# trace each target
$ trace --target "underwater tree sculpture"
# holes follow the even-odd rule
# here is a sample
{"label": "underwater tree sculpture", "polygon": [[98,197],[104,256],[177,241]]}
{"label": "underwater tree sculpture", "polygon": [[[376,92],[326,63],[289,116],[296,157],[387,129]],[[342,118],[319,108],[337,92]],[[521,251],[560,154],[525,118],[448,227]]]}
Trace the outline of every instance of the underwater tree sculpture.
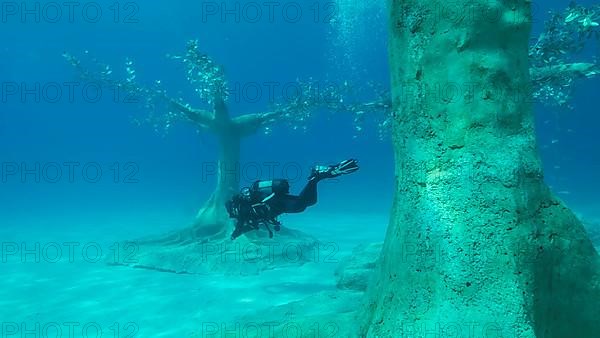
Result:
{"label": "underwater tree sculpture", "polygon": [[[600,260],[579,220],[545,185],[536,146],[532,108],[528,50],[531,16],[531,1],[466,1],[458,3],[469,16],[459,22],[432,15],[439,9],[437,1],[390,0],[390,58],[393,104],[393,139],[396,163],[396,190],[391,219],[374,281],[369,288],[360,337],[424,336],[428,334],[463,337],[470,336],[566,337],[595,337],[600,331]],[[423,89],[428,85],[451,81],[473,83],[484,92],[480,100],[465,96],[449,102],[426,94]],[[402,90],[407,84],[418,89],[414,97],[404,98]]]}
{"label": "underwater tree sculpture", "polygon": [[[320,108],[332,111],[354,114],[358,130],[364,118],[381,117],[380,128],[382,133],[389,133],[393,117],[390,110],[391,102],[389,96],[377,89],[378,97],[371,102],[364,103],[352,100],[347,87],[341,91],[331,91],[320,97],[300,98],[294,101],[276,105],[270,112],[230,117],[226,107],[227,88],[222,68],[205,55],[200,52],[196,41],[190,41],[185,56],[173,57],[183,61],[187,68],[188,80],[197,86],[196,90],[202,99],[213,106],[213,111],[195,109],[181,100],[172,99],[160,85],[150,89],[134,82],[136,77],[131,61],[127,62],[127,78],[123,80],[113,80],[111,67],[103,66],[102,71],[94,73],[84,68],[76,57],[65,54],[69,62],[78,69],[84,78],[102,82],[109,86],[117,86],[136,97],[143,100],[150,116],[146,119],[157,125],[170,126],[177,120],[185,119],[194,123],[200,130],[214,132],[220,144],[216,189],[198,213],[192,225],[180,231],[148,241],[158,244],[185,245],[196,242],[212,241],[226,238],[231,226],[222,203],[238,188],[239,180],[237,175],[231,173],[239,164],[239,146],[242,138],[270,125],[286,121],[295,123],[307,119],[312,112]],[[543,103],[548,103],[560,96],[557,105],[568,103],[569,95],[555,95],[557,90],[567,94],[574,79],[585,77],[589,78],[598,74],[598,63],[568,63],[564,56],[579,50],[583,41],[593,33],[599,36],[594,24],[599,12],[597,8],[587,9],[573,5],[565,15],[556,14],[548,27],[529,51],[533,66],[530,70],[534,89],[534,97],[541,98]],[[548,55],[558,46],[562,49],[561,55]],[[304,88],[309,87],[309,83],[301,84]],[[303,89],[307,94],[312,91]],[[573,38],[578,34],[580,39]]]}
{"label": "underwater tree sculpture", "polygon": [[333,112],[344,112],[357,117],[355,121],[359,126],[359,118],[365,114],[371,116],[389,110],[388,93],[379,94],[383,99],[374,102],[362,103],[352,99],[352,88],[346,83],[339,85],[332,83],[317,83],[311,80],[304,82],[297,81],[292,88],[298,92],[295,96],[287,97],[283,102],[273,101],[270,111],[263,113],[251,113],[233,116],[229,114],[227,103],[229,92],[223,68],[200,51],[197,40],[188,41],[185,55],[169,57],[182,61],[186,69],[187,78],[203,102],[212,106],[212,110],[195,109],[180,99],[174,99],[157,83],[156,88],[148,88],[137,83],[132,61],[126,61],[126,76],[124,80],[114,78],[114,72],[110,66],[96,64],[100,71],[92,71],[84,67],[79,59],[69,54],[64,55],[68,62],[78,70],[82,78],[99,82],[105,86],[119,89],[142,103],[147,115],[144,120],[156,128],[163,127],[167,129],[175,123],[184,120],[193,124],[199,131],[211,133],[216,136],[219,146],[219,158],[215,165],[217,182],[215,191],[198,213],[192,227],[177,234],[188,240],[206,240],[225,237],[230,223],[224,206],[226,201],[239,190],[240,176],[240,147],[242,139],[266,129],[270,129],[276,124],[288,123],[295,128],[302,127],[315,111],[322,110]]}
{"label": "underwater tree sculpture", "polygon": [[[136,73],[130,60],[126,62],[126,79],[116,79],[110,66],[97,64],[99,71],[92,71],[84,67],[79,59],[69,54],[63,55],[79,72],[82,78],[99,82],[104,86],[116,88],[132,97],[141,101],[148,115],[143,119],[156,127],[162,126],[167,129],[176,122],[184,120],[192,123],[201,131],[214,134],[219,145],[218,162],[208,170],[216,169],[215,175],[217,180],[216,189],[197,214],[193,223],[187,227],[169,234],[137,241],[140,251],[133,262],[115,262],[121,264],[175,272],[198,272],[220,270],[238,272],[238,268],[218,263],[219,257],[213,262],[206,262],[198,246],[207,243],[215,244],[226,251],[233,225],[226,212],[225,203],[239,188],[241,167],[240,158],[240,147],[242,139],[277,124],[287,123],[298,129],[316,110],[356,112],[386,111],[382,103],[357,103],[352,101],[351,88],[346,84],[339,86],[330,83],[325,85],[309,81],[296,83],[297,95],[280,102],[272,102],[273,107],[267,113],[253,113],[231,116],[227,106],[228,90],[223,69],[206,55],[200,52],[197,41],[189,41],[185,56],[172,56],[185,64],[188,79],[202,100],[213,107],[212,111],[193,108],[181,100],[170,97],[158,81],[153,89],[136,83]],[[306,250],[311,250],[317,243],[316,238],[282,226],[274,239],[280,242],[302,242]],[[262,242],[269,240],[261,233],[251,232],[236,241]],[[262,269],[276,264],[271,257],[265,257],[264,264],[256,268]]]}

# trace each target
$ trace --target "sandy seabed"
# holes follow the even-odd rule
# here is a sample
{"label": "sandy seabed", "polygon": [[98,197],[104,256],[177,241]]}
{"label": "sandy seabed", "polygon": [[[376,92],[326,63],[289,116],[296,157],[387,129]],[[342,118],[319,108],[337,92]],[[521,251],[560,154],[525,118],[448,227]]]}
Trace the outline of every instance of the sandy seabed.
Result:
{"label": "sandy seabed", "polygon": [[98,250],[104,255],[115,254],[115,242],[146,235],[138,225],[100,225],[71,228],[46,226],[33,229],[11,227],[0,230],[2,237],[2,277],[0,281],[0,316],[2,323],[2,337],[19,337],[27,332],[40,337],[97,337],[100,330],[103,337],[175,337],[198,336],[198,332],[215,332],[222,329],[235,330],[231,323],[236,323],[236,319],[255,314],[265,313],[264,322],[284,320],[281,318],[268,318],[269,309],[325,291],[336,290],[334,274],[336,263],[358,245],[383,240],[388,218],[387,214],[360,215],[307,213],[302,215],[289,215],[282,219],[287,226],[305,231],[330,245],[319,260],[299,266],[270,270],[254,276],[236,276],[177,274],[109,265],[99,259]]}

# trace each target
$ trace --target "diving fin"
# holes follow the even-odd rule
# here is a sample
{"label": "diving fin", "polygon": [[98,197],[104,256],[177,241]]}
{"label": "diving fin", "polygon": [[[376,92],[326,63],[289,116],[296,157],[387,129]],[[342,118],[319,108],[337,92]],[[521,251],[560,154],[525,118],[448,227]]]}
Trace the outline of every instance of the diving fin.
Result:
{"label": "diving fin", "polygon": [[333,167],[331,173],[334,177],[345,174],[349,174],[358,170],[359,168],[357,160],[351,159],[347,160],[345,160],[341,162],[337,165]]}
{"label": "diving fin", "polygon": [[317,178],[318,179],[331,178],[346,174],[349,174],[358,170],[359,168],[357,160],[353,159],[349,159],[343,161],[338,164],[329,166],[316,166],[313,170],[309,179]]}

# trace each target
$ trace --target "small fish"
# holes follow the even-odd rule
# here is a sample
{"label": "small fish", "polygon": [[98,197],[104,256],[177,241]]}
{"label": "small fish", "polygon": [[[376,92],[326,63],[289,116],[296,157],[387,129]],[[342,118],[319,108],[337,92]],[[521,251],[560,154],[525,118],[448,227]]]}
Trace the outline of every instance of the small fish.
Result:
{"label": "small fish", "polygon": [[566,195],[570,195],[570,192],[568,191],[560,191],[556,193],[559,193],[557,194]]}
{"label": "small fish", "polygon": [[555,144],[559,142],[559,140],[555,139],[554,139],[550,142],[553,144]]}

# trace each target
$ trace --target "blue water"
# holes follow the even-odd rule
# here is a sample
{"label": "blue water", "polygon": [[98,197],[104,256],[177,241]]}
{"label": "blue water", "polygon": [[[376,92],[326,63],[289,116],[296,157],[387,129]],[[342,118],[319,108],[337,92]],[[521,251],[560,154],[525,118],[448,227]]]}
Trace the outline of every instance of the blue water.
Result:
{"label": "blue water", "polygon": [[[386,38],[387,22],[379,5],[366,6],[365,15],[349,18],[353,41],[337,33],[327,21],[329,0],[298,4],[304,11],[298,23],[291,23],[276,10],[272,24],[265,13],[257,23],[242,14],[239,24],[232,15],[223,20],[206,12],[206,6],[221,2],[150,1],[97,4],[104,12],[98,22],[91,23],[76,9],[73,22],[68,21],[66,9],[55,23],[42,13],[38,24],[34,15],[12,14],[4,1],[0,29],[0,71],[4,93],[0,105],[0,159],[4,168],[0,189],[0,234],[5,242],[33,241],[50,242],[86,241],[104,243],[164,232],[187,225],[212,191],[216,182],[203,177],[203,165],[216,160],[216,142],[210,134],[198,133],[192,124],[180,123],[164,137],[147,125],[137,126],[130,121],[145,114],[137,105],[114,101],[107,90],[99,102],[89,102],[77,90],[72,103],[65,94],[55,103],[43,95],[38,103],[33,93],[20,98],[23,88],[72,82],[81,80],[61,55],[65,52],[80,56],[85,52],[118,70],[127,58],[133,59],[139,80],[148,84],[159,79],[173,96],[180,94],[195,107],[206,108],[188,84],[183,67],[176,61],[167,59],[165,54],[183,54],[187,40],[198,39],[202,50],[224,67],[230,84],[285,83],[311,77],[319,81],[350,82],[373,81],[388,86]],[[1,268],[5,275],[0,300],[0,321],[21,322],[65,321],[115,323],[123,312],[131,315],[123,320],[139,323],[141,336],[175,336],[195,330],[189,323],[203,316],[227,315],[227,308],[242,306],[236,301],[245,297],[243,287],[228,294],[224,287],[208,298],[198,289],[215,282],[210,278],[164,274],[81,263],[73,265],[31,264],[5,264]],[[318,114],[308,122],[306,131],[295,131],[285,126],[276,126],[271,135],[256,134],[243,141],[241,163],[259,162],[261,179],[268,175],[267,161],[280,163],[274,176],[286,176],[281,167],[287,164],[303,169],[291,188],[299,192],[312,164],[331,164],[350,157],[360,159],[361,171],[320,187],[318,204],[295,220],[290,216],[285,219],[308,232],[331,239],[341,238],[345,251],[357,244],[383,240],[393,193],[393,156],[390,138],[380,140],[375,127],[356,133],[351,116]],[[548,184],[577,212],[590,219],[600,219],[598,195],[600,188],[600,143],[596,102],[600,78],[583,81],[576,86],[573,111],[566,112],[536,105],[537,132]],[[279,303],[315,291],[286,289],[283,293],[253,295],[264,303],[242,302],[245,311],[266,307],[265,298],[272,297]],[[267,111],[268,103],[264,96],[257,102],[229,100],[232,115]],[[88,182],[78,169],[71,181],[67,176],[67,161],[102,169],[98,182]],[[533,35],[539,33],[548,10],[565,8],[566,1],[537,2]],[[24,169],[39,165],[57,164],[63,171],[55,183],[37,169],[21,178]],[[368,227],[356,221],[323,222],[324,217],[368,220]],[[5,174],[14,164],[19,166],[18,175]],[[19,95],[6,92],[13,85],[19,86]],[[260,289],[262,279],[258,278],[248,284]],[[243,183],[250,183],[258,175],[249,173]],[[322,289],[331,288],[333,281],[324,281]],[[594,1],[579,1],[586,6]]]}

